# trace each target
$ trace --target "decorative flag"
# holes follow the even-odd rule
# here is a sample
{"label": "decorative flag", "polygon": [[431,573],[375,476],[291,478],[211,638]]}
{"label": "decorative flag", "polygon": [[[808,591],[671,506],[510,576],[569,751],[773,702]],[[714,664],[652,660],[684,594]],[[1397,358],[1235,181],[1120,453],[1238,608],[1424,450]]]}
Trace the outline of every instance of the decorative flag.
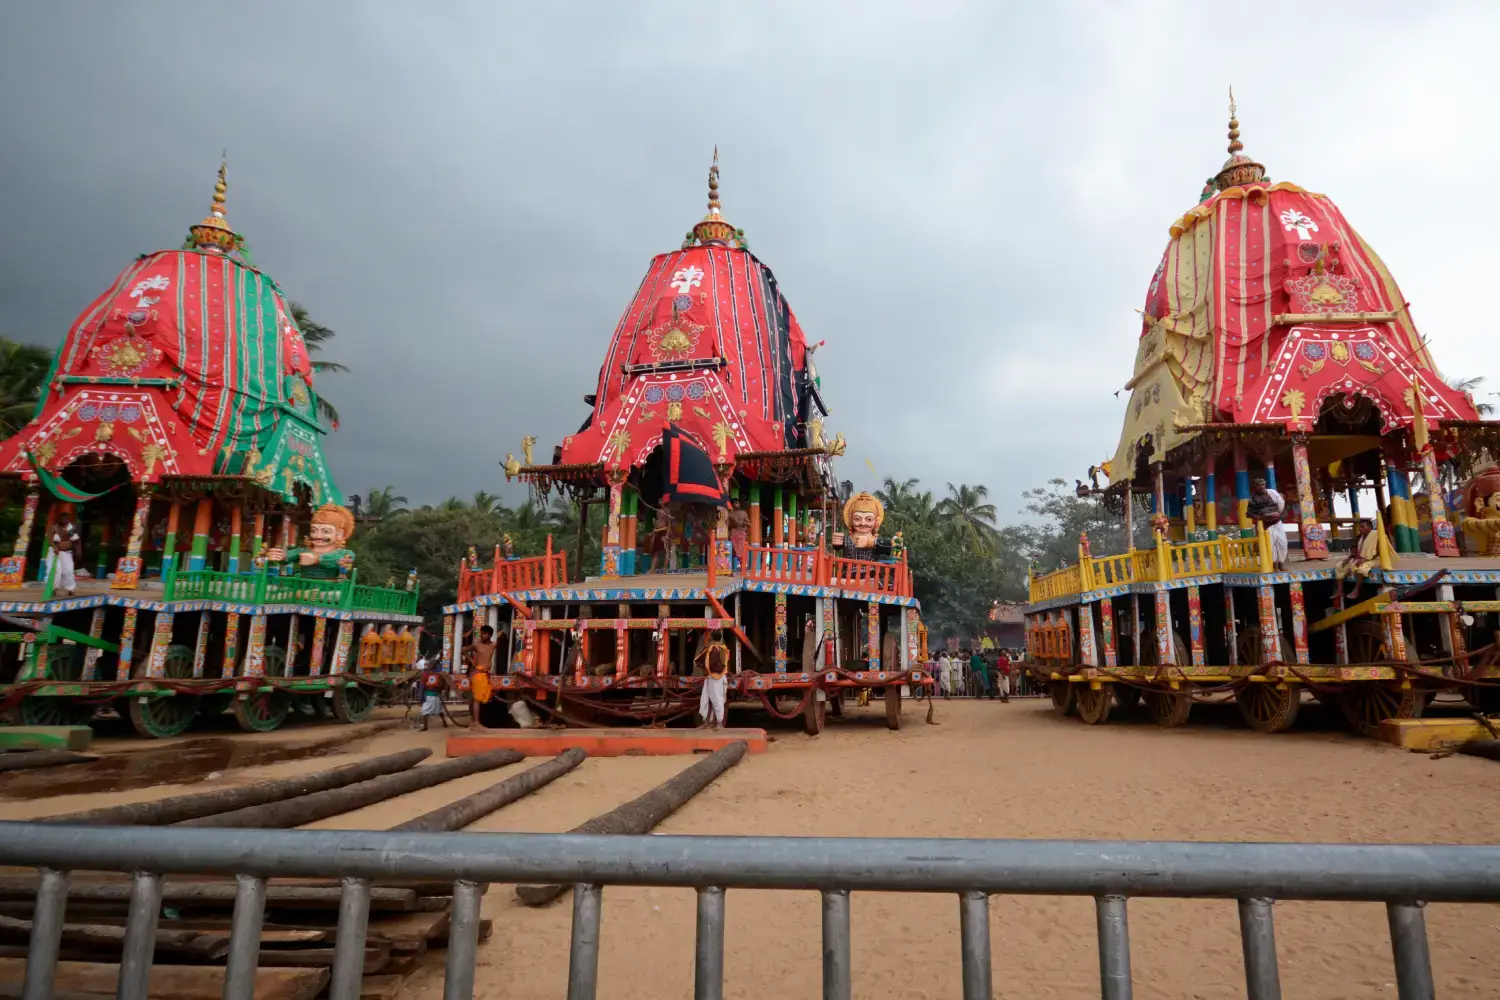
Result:
{"label": "decorative flag", "polygon": [[57,499],[68,503],[81,504],[96,499],[111,491],[116,487],[97,493],[88,493],[73,486],[59,476],[52,475],[38,463],[28,448],[25,453],[32,469],[44,487]]}
{"label": "decorative flag", "polygon": [[707,451],[687,432],[672,423],[664,432],[660,448],[653,452],[642,474],[642,499],[653,507],[671,502],[724,506],[725,499],[712,461]]}

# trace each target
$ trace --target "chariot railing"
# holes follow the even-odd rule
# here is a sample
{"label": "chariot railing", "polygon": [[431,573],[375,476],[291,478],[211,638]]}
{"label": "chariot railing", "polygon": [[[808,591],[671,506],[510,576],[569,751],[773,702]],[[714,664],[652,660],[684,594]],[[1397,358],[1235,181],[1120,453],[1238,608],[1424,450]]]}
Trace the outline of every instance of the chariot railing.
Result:
{"label": "chariot railing", "polygon": [[52,997],[72,869],[133,872],[117,995],[122,1000],[146,998],[165,874],[233,874],[237,887],[223,997],[235,1000],[252,997],[269,876],[340,877],[343,884],[330,998],[357,1000],[373,880],[452,881],[453,891],[444,998],[473,996],[482,883],[538,883],[574,885],[568,1000],[591,1000],[596,994],[604,885],[689,887],[697,891],[694,1000],[721,1000],[724,994],[725,914],[729,889],[817,890],[822,900],[822,990],[827,1000],[849,1000],[853,993],[850,893],[864,891],[945,893],[957,896],[964,1000],[988,1000],[993,994],[988,897],[1007,894],[1089,896],[1095,899],[1101,997],[1122,1000],[1133,996],[1127,904],[1132,896],[1237,900],[1247,997],[1268,1000],[1281,997],[1273,918],[1276,900],[1368,901],[1385,903],[1399,1000],[1427,1000],[1435,995],[1423,908],[1429,903],[1500,903],[1500,846],[1254,844],[1016,840],[865,839],[361,832],[92,827],[0,822],[0,864],[41,869],[22,996],[28,1000]]}
{"label": "chariot railing", "polygon": [[332,609],[383,612],[405,615],[415,615],[419,595],[415,588],[411,590],[361,585],[357,583],[357,568],[346,578],[328,580],[273,574],[264,569],[243,574],[204,570],[169,570],[164,589],[166,601],[211,600],[257,604],[291,603]]}

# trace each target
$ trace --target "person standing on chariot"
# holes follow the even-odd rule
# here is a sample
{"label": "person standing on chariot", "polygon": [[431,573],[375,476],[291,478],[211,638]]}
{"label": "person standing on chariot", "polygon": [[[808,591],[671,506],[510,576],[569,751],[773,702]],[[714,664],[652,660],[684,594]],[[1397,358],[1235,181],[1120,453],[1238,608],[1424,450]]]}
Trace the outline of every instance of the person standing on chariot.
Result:
{"label": "person standing on chariot", "polygon": [[702,662],[705,674],[698,713],[704,718],[701,728],[723,729],[726,721],[727,675],[729,660],[729,651],[722,639],[722,630],[714,629],[709,640],[695,657],[695,662]]}
{"label": "person standing on chariot", "polygon": [[743,505],[735,505],[729,511],[727,517],[728,532],[734,561],[734,571],[743,573],[747,564],[748,550],[749,516]]}
{"label": "person standing on chariot", "polygon": [[43,579],[52,574],[55,568],[56,575],[53,581],[55,592],[66,592],[66,597],[72,597],[76,588],[75,565],[75,556],[80,548],[81,538],[78,528],[73,518],[71,506],[62,509],[52,529]]}
{"label": "person standing on chariot", "polygon": [[1279,492],[1268,488],[1265,479],[1257,477],[1252,482],[1252,489],[1247,511],[1249,518],[1264,525],[1272,550],[1273,568],[1278,572],[1284,570],[1288,554],[1288,543],[1285,524],[1281,521],[1286,502]]}

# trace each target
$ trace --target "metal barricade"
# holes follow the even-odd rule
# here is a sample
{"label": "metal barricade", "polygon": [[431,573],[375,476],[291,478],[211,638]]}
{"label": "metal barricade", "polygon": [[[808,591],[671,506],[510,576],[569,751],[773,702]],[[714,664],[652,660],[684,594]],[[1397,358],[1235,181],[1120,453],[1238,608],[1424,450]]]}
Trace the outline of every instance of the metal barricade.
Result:
{"label": "metal barricade", "polygon": [[1428,902],[1500,902],[1500,846],[1336,845],[1071,841],[577,836],[563,835],[64,827],[0,822],[0,864],[41,868],[23,995],[28,1000],[51,997],[72,869],[134,872],[117,996],[123,1000],[146,998],[165,874],[222,874],[238,878],[224,998],[252,997],[268,876],[340,877],[343,882],[330,996],[335,1000],[358,1000],[372,880],[452,881],[453,896],[444,997],[473,996],[482,883],[574,884],[568,1000],[589,1000],[596,995],[603,885],[664,886],[696,889],[695,1000],[721,1000],[723,993],[726,889],[812,890],[822,893],[823,997],[844,1000],[852,997],[850,893],[856,891],[952,893],[958,896],[964,1000],[989,1000],[992,994],[988,897],[999,894],[1092,896],[1096,902],[1101,997],[1124,1000],[1132,996],[1127,900],[1132,896],[1237,899],[1249,1000],[1281,997],[1272,913],[1275,899],[1385,902],[1400,1000],[1428,1000],[1434,993],[1423,908]]}

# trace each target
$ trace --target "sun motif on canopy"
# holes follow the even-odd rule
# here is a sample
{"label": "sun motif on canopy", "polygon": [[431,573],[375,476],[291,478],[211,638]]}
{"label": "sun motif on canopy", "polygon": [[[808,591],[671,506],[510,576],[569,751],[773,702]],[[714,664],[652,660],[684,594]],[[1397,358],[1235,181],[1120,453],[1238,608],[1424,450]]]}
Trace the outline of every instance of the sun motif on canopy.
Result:
{"label": "sun motif on canopy", "polygon": [[660,361],[684,360],[690,357],[696,349],[698,339],[706,327],[687,322],[680,314],[676,314],[675,309],[673,318],[661,326],[648,331],[646,335],[648,346],[655,360]]}

